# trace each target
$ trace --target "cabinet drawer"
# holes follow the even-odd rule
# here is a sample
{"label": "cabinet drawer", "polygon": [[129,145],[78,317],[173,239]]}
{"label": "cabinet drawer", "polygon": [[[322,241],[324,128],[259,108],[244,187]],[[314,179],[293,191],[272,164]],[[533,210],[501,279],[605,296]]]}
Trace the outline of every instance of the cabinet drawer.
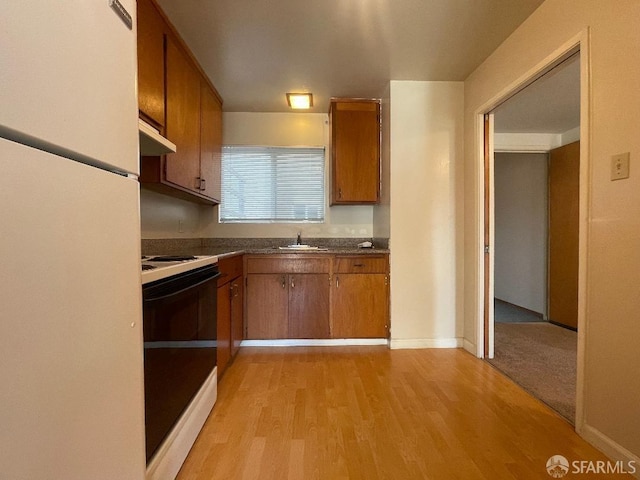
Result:
{"label": "cabinet drawer", "polygon": [[333,269],[333,273],[386,273],[388,270],[388,261],[387,256],[383,255],[378,256],[366,255],[361,255],[357,256],[337,256],[334,258]]}
{"label": "cabinet drawer", "polygon": [[312,258],[308,257],[301,257],[297,255],[285,257],[281,255],[274,255],[276,256],[251,257],[247,259],[247,274],[258,273],[329,273],[330,259],[327,257]]}
{"label": "cabinet drawer", "polygon": [[218,286],[221,286],[237,277],[242,275],[243,271],[243,259],[242,255],[238,255],[231,257],[227,257],[219,259],[218,263],[218,267],[221,275],[218,279]]}

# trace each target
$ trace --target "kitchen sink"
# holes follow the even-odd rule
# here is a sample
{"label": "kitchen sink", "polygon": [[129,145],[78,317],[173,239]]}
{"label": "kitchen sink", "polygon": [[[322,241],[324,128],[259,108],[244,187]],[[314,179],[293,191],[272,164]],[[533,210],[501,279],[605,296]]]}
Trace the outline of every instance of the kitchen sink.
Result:
{"label": "kitchen sink", "polygon": [[293,244],[295,245],[281,246],[280,245],[279,249],[284,250],[300,251],[319,250],[327,250],[327,248],[325,247],[321,247],[301,244]]}

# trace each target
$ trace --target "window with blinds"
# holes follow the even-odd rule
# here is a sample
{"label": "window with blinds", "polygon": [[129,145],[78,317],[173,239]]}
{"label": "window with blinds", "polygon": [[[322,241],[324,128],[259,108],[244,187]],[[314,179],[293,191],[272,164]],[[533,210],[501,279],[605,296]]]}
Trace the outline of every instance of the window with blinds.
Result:
{"label": "window with blinds", "polygon": [[220,222],[264,223],[269,222],[323,222],[325,201],[324,188],[324,171],[325,151],[323,147],[272,147],[250,146],[224,146],[222,154],[222,195],[220,207]]}

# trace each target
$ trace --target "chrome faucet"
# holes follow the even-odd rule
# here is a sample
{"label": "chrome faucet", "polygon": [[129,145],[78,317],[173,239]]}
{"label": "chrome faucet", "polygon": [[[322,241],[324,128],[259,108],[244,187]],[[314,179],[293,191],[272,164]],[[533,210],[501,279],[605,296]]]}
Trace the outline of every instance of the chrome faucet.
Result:
{"label": "chrome faucet", "polygon": [[302,245],[301,232],[298,232],[297,235],[297,239],[296,244],[298,245]]}

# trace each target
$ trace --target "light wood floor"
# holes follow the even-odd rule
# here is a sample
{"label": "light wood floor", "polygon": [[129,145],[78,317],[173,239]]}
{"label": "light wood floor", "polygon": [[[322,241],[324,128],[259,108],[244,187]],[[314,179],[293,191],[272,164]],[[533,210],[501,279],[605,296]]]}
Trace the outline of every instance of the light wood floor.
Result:
{"label": "light wood floor", "polygon": [[[262,480],[417,479],[550,479],[544,466],[551,455],[563,455],[569,460],[607,460],[603,455],[580,438],[567,422],[489,365],[462,350],[389,350],[385,347],[298,347],[294,348],[243,348],[220,382],[217,403],[181,470],[178,479],[258,479]],[[575,478],[600,478],[585,474]]]}

